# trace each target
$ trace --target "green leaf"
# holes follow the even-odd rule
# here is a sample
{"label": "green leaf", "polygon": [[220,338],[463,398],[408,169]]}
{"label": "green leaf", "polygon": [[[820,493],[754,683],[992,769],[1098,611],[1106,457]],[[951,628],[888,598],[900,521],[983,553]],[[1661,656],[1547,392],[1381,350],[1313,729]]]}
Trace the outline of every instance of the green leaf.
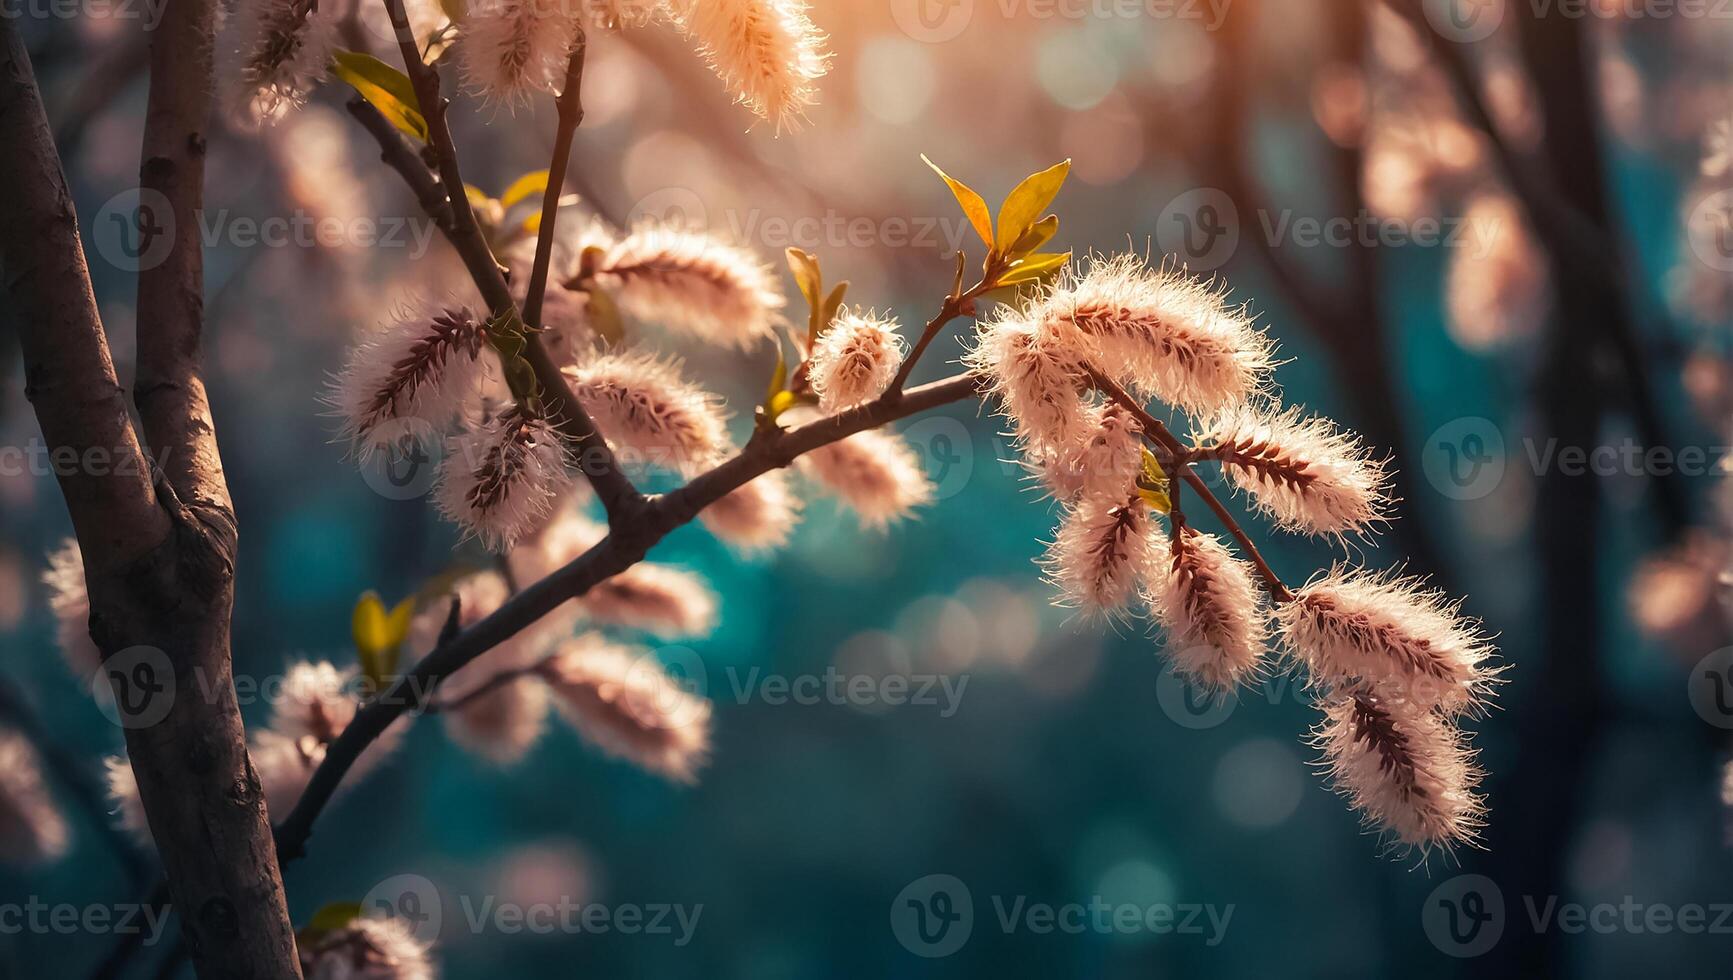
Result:
{"label": "green leaf", "polygon": [[786,251],[787,264],[803,296],[807,299],[810,309],[819,307],[822,295],[822,276],[818,260],[815,256],[795,247],[788,247]]}
{"label": "green leaf", "polygon": [[820,335],[834,322],[842,304],[850,282],[845,280],[835,286],[822,303]]}
{"label": "green leaf", "polygon": [[771,380],[767,390],[766,401],[767,406],[778,395],[784,392],[788,375],[788,367],[782,344],[780,333],[775,339],[777,351],[777,356]]}
{"label": "green leaf", "polygon": [[965,184],[951,177],[924,154],[920,157],[948,186],[967,217],[985,244],[990,248],[995,244],[990,211],[981,195]]}
{"label": "green leaf", "polygon": [[997,281],[998,285],[1020,285],[1026,283],[1038,282],[1056,273],[1070,262],[1072,252],[1062,253],[1036,253],[1016,262]]}
{"label": "green leaf", "polygon": [[429,133],[426,121],[419,109],[413,86],[405,74],[369,54],[339,48],[334,54],[331,69],[334,74],[352,87],[401,131],[423,142],[427,142]]}
{"label": "green leaf", "polygon": [[545,192],[549,182],[549,172],[545,169],[524,174],[516,180],[501,194],[499,199],[502,206],[508,209],[520,202],[535,195],[539,195]]}
{"label": "green leaf", "polygon": [[998,216],[997,232],[999,241],[1015,245],[1036,223],[1037,219],[1053,201],[1068,175],[1072,161],[1068,160],[1025,178],[1004,201]]}
{"label": "green leaf", "polygon": [[1008,252],[1009,257],[1014,259],[1026,256],[1038,249],[1053,237],[1059,226],[1059,219],[1057,215],[1048,215],[1025,232]]}
{"label": "green leaf", "polygon": [[1152,452],[1146,446],[1143,450],[1141,472],[1137,486],[1139,496],[1153,509],[1162,514],[1170,513],[1172,509],[1169,478]]}
{"label": "green leaf", "polygon": [[364,910],[359,902],[339,902],[328,904],[318,909],[299,932],[298,936],[304,940],[314,940],[323,935],[344,928],[362,916]]}
{"label": "green leaf", "polygon": [[609,294],[601,288],[593,288],[585,290],[589,296],[588,309],[588,321],[592,329],[604,342],[609,347],[615,347],[621,344],[625,338],[624,319],[618,306]]}

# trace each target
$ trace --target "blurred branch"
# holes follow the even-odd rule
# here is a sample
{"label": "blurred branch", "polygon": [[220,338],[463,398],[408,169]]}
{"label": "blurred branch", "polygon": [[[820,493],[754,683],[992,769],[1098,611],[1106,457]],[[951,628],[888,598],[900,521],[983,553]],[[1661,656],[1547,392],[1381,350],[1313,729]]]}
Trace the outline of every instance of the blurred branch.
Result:
{"label": "blurred branch", "polygon": [[[1554,288],[1561,294],[1584,286],[1605,295],[1606,306],[1588,321],[1623,374],[1628,407],[1643,444],[1652,447],[1673,447],[1647,371],[1647,358],[1636,332],[1637,289],[1629,272],[1633,265],[1621,255],[1606,207],[1603,167],[1593,112],[1585,106],[1565,119],[1557,113],[1564,106],[1559,97],[1549,98],[1542,76],[1557,68],[1529,58],[1529,74],[1539,87],[1548,143],[1569,140],[1576,150],[1564,158],[1554,151],[1551,174],[1536,174],[1503,136],[1486,101],[1469,46],[1447,38],[1428,24],[1420,0],[1383,0],[1426,41],[1473,125],[1485,134],[1502,173],[1541,240],[1560,260]],[[1655,505],[1669,539],[1677,539],[1690,523],[1690,506],[1676,471],[1649,474],[1655,493]],[[1584,64],[1570,74],[1571,102],[1586,103],[1586,93],[1596,91],[1593,74]],[[1553,189],[1582,181],[1594,185],[1587,193],[1564,196]],[[1564,31],[1557,20],[1542,20],[1558,31]],[[1560,96],[1568,90],[1558,86],[1552,90]]]}
{"label": "blurred branch", "polygon": [[[446,119],[447,106],[436,69],[423,62],[402,0],[385,0],[404,64],[429,131],[429,143],[452,218],[440,228],[457,251],[493,315],[521,315],[509,289],[504,272],[483,235],[468,201],[456,147]],[[524,356],[534,373],[542,396],[548,400],[547,415],[576,446],[580,465],[604,506],[611,524],[632,520],[645,500],[620,467],[605,439],[572,393],[537,333],[528,330]],[[387,163],[405,162],[403,152],[390,149],[383,133],[370,126],[368,131],[380,139]],[[389,139],[401,143],[403,138],[391,129]],[[410,185],[422,196],[415,179]]]}

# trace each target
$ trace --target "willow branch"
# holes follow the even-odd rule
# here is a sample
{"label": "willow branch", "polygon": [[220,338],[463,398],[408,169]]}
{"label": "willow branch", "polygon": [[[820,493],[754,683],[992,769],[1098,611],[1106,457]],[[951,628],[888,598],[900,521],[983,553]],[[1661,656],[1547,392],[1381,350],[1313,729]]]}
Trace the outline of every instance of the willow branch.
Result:
{"label": "willow branch", "polygon": [[339,737],[328,746],[325,757],[298,802],[276,831],[279,860],[285,863],[303,856],[312,826],[357,758],[386,728],[411,709],[423,709],[442,680],[600,582],[633,566],[670,532],[694,520],[703,509],[769,471],[788,466],[801,455],[863,431],[976,395],[977,376],[966,374],[896,394],[891,392],[862,406],[791,430],[761,429],[740,453],[668,494],[647,500],[636,520],[613,527],[602,541],[567,565],[516,593],[491,614],[441,644],[379,697],[361,709]]}
{"label": "willow branch", "polygon": [[1113,380],[1094,368],[1086,366],[1092,382],[1098,389],[1131,412],[1151,439],[1170,454],[1179,476],[1213,512],[1257,570],[1273,600],[1278,603],[1287,603],[1294,598],[1292,591],[1274,571],[1249,535],[1193,468],[1194,453],[1180,442],[1164,423],[1150,415],[1145,407]]}
{"label": "willow branch", "polygon": [[[423,61],[401,0],[384,0],[405,66],[427,127],[429,146],[433,152],[451,221],[441,228],[463,262],[492,314],[519,313],[501,266],[493,254],[468,201],[457,151],[446,117],[447,108],[437,71]],[[644,504],[644,498],[628,478],[589,415],[572,394],[559,369],[534,331],[529,331],[524,354],[547,406],[547,415],[575,445],[581,468],[592,484],[612,525],[629,521]],[[402,154],[386,145],[403,140],[393,129],[388,136],[370,126],[368,131],[380,140],[387,159],[401,174]]]}
{"label": "willow branch", "polygon": [[523,317],[530,328],[541,328],[541,315],[553,249],[558,208],[563,191],[574,136],[584,117],[581,96],[581,85],[587,46],[587,35],[580,25],[568,61],[564,85],[557,101],[558,117],[553,153],[543,200],[532,272],[526,294]]}

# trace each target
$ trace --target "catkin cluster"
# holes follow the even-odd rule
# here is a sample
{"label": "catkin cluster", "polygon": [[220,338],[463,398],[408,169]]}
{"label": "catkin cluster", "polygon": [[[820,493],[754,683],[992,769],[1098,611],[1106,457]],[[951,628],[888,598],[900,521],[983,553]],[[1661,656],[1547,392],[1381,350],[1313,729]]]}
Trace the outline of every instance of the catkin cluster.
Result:
{"label": "catkin cluster", "polygon": [[[1414,578],[1338,565],[1295,590],[1283,584],[1243,539],[1239,548],[1186,522],[1185,495],[1210,492],[1185,480],[1198,466],[1215,466],[1257,513],[1281,530],[1337,540],[1373,535],[1388,518],[1387,465],[1332,421],[1282,405],[1272,382],[1275,348],[1263,331],[1216,286],[1126,256],[1096,260],[982,324],[967,361],[986,381],[1030,470],[1062,511],[1042,565],[1064,603],[1097,615],[1146,618],[1165,631],[1172,670],[1222,697],[1260,679],[1278,663],[1304,669],[1325,716],[1313,736],[1329,778],[1368,821],[1400,845],[1425,850],[1475,843],[1485,813],[1474,756],[1455,720],[1484,706],[1498,681],[1492,645],[1455,605]],[[1145,409],[1151,400],[1190,420],[1189,439],[1183,441]]]}

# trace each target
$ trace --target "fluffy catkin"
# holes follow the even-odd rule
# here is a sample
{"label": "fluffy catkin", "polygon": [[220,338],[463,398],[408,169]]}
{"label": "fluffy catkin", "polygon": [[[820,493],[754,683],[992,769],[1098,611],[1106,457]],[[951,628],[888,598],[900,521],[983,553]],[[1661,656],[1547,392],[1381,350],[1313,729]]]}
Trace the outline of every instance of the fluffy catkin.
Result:
{"label": "fluffy catkin", "polygon": [[915,451],[902,439],[893,433],[875,429],[861,432],[805,454],[796,463],[802,474],[853,510],[862,524],[868,527],[883,527],[908,515],[916,508],[932,501],[934,489]]}
{"label": "fluffy catkin", "polygon": [[475,0],[468,5],[458,46],[459,61],[465,82],[491,104],[513,107],[526,103],[535,92],[555,93],[564,76],[565,64],[578,23],[564,0]]}
{"label": "fluffy catkin", "polygon": [[825,413],[832,414],[860,405],[877,397],[886,390],[902,364],[905,346],[895,319],[857,310],[840,314],[823,333],[811,353],[808,363],[808,377]]}
{"label": "fluffy catkin", "polygon": [[482,320],[466,306],[441,308],[406,308],[390,323],[352,348],[343,370],[334,378],[325,399],[342,421],[342,432],[363,460],[397,435],[386,423],[414,419],[440,430],[453,421],[477,392],[493,355],[487,353],[486,330]]}
{"label": "fluffy catkin", "polygon": [[305,980],[432,980],[437,975],[427,945],[416,938],[407,919],[392,916],[381,918],[358,918],[339,928],[318,934],[316,938],[299,944],[298,955]]}
{"label": "fluffy catkin", "polygon": [[442,513],[495,551],[506,549],[539,524],[571,482],[561,437],[547,420],[530,416],[515,405],[449,441],[447,455],[441,464],[436,495]]}
{"label": "fluffy catkin", "polygon": [[1152,609],[1169,638],[1167,651],[1176,672],[1220,692],[1230,691],[1258,674],[1268,643],[1268,618],[1249,564],[1235,557],[1217,537],[1185,526],[1166,560],[1155,558],[1149,584]]}
{"label": "fluffy catkin", "polygon": [[1323,705],[1324,720],[1313,732],[1313,745],[1322,752],[1321,763],[1334,787],[1363,816],[1368,825],[1390,836],[1401,847],[1427,853],[1435,847],[1450,851],[1459,845],[1476,845],[1485,815],[1484,799],[1475,792],[1482,775],[1463,734],[1439,714],[1407,702],[1361,691],[1345,692]]}
{"label": "fluffy catkin", "polygon": [[76,539],[69,537],[48,556],[48,566],[41,578],[48,591],[48,601],[56,622],[56,639],[64,660],[70,670],[83,682],[94,679],[101,664],[101,654],[90,634],[89,625],[90,609],[81,549]]}
{"label": "fluffy catkin", "polygon": [[0,729],[0,861],[15,864],[30,865],[56,859],[66,853],[71,838],[68,826],[49,793],[35,750],[21,733]]}
{"label": "fluffy catkin", "polygon": [[1116,402],[1086,408],[1084,436],[1077,442],[1054,448],[1043,469],[1046,485],[1057,499],[1068,500],[1079,497],[1122,501],[1134,493],[1143,463],[1144,441],[1141,427],[1128,411]]}
{"label": "fluffy catkin", "polygon": [[615,450],[640,454],[649,463],[690,475],[704,470],[729,448],[729,444],[721,398],[683,378],[677,362],[637,351],[603,354],[565,372],[575,395]]}
{"label": "fluffy catkin", "polygon": [[701,512],[700,519],[716,536],[742,550],[752,552],[778,547],[786,543],[801,515],[803,503],[790,487],[786,475],[781,471],[771,471],[758,477],[715,502]]}
{"label": "fluffy catkin", "polygon": [[694,573],[653,562],[640,562],[595,585],[579,601],[583,610],[595,622],[646,631],[665,640],[705,636],[715,628],[719,600],[705,581]]}
{"label": "fluffy catkin", "polygon": [[1351,534],[1367,534],[1386,521],[1389,506],[1387,462],[1370,457],[1359,439],[1323,417],[1303,417],[1299,409],[1278,410],[1246,404],[1214,416],[1194,441],[1206,458],[1219,460],[1228,479],[1251,496],[1255,506],[1281,527],[1297,532],[1339,537]]}
{"label": "fluffy catkin", "polygon": [[1489,694],[1500,670],[1492,665],[1496,652],[1476,621],[1462,616],[1457,605],[1440,592],[1426,587],[1424,581],[1387,572],[1370,573],[1338,566],[1295,591],[1294,599],[1275,611],[1280,633],[1291,655],[1306,666],[1314,682],[1331,689],[1363,682],[1374,684],[1383,693],[1421,706],[1453,713],[1477,709]]}
{"label": "fluffy catkin", "polygon": [[586,740],[606,752],[675,781],[690,783],[709,753],[711,706],[708,701],[681,688],[649,651],[619,647],[592,635],[566,642],[542,670],[553,693],[557,709]]}
{"label": "fluffy catkin", "polygon": [[227,45],[221,61],[232,116],[241,124],[250,127],[274,122],[304,103],[309,92],[324,77],[336,43],[336,4],[302,0],[240,0],[226,27]]}
{"label": "fluffy catkin", "polygon": [[1083,360],[1127,386],[1194,414],[1207,413],[1246,401],[1265,387],[1274,368],[1272,344],[1240,307],[1229,306],[1222,289],[1177,272],[1150,269],[1134,255],[1094,260],[1085,274],[1068,276],[1020,315],[1033,329],[1051,338],[1057,350]]}
{"label": "fluffy catkin", "polygon": [[746,348],[771,334],[773,314],[786,303],[769,268],[750,252],[697,233],[662,224],[642,224],[606,251],[597,266],[597,284],[612,291],[623,309],[636,318],[659,323],[710,343]]}
{"label": "fluffy catkin", "polygon": [[1026,451],[1040,452],[1078,444],[1087,436],[1091,420],[1085,410],[1084,394],[1089,382],[1076,351],[1005,306],[1005,312],[980,327],[975,345],[964,358],[965,364],[982,375],[1002,414],[1013,423],[1012,433]]}
{"label": "fluffy catkin", "polygon": [[547,688],[533,676],[522,676],[507,680],[442,712],[446,733],[460,746],[486,760],[499,765],[509,765],[521,760],[539,739],[544,730],[549,703]]}
{"label": "fluffy catkin", "polygon": [[771,122],[777,133],[796,129],[808,108],[816,102],[816,81],[827,71],[828,55],[823,49],[825,39],[807,15],[807,4],[801,0],[675,0],[674,8],[680,28],[691,37],[731,94],[758,116]]}
{"label": "fluffy catkin", "polygon": [[1067,508],[1041,562],[1047,576],[1060,593],[1059,604],[1091,613],[1113,614],[1123,610],[1136,593],[1138,584],[1149,568],[1156,545],[1151,541],[1155,523],[1141,500],[1115,502],[1086,498]]}

